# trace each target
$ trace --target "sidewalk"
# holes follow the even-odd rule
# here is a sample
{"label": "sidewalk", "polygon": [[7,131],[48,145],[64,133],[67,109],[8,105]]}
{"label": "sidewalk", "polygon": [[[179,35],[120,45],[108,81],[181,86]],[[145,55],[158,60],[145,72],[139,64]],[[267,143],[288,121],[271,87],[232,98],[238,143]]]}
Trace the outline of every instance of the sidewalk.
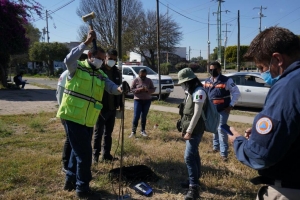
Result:
{"label": "sidewalk", "polygon": [[[228,120],[233,122],[246,123],[252,124],[254,119],[254,117],[250,117],[241,115],[229,115],[229,119]],[[178,111],[178,108],[165,106],[153,105],[151,105],[150,109],[153,110],[165,112],[169,112],[178,114],[179,117]],[[133,106],[133,102],[130,102],[126,101],[125,104],[125,108],[133,110],[134,104]]]}

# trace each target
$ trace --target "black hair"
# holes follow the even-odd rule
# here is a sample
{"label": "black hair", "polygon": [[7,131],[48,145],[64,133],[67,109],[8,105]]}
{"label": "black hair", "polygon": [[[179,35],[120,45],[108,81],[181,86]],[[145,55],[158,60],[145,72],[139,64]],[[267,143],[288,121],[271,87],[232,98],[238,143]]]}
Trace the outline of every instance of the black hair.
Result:
{"label": "black hair", "polygon": [[89,52],[91,52],[93,56],[96,56],[98,52],[105,53],[105,50],[102,48],[98,46],[97,45],[97,49],[95,49],[92,47]]}
{"label": "black hair", "polygon": [[184,82],[188,89],[189,94],[193,94],[193,93],[198,86],[203,87],[203,85],[197,77],[194,78],[188,81]]}
{"label": "black hair", "polygon": [[147,73],[147,70],[144,68],[140,69],[139,72],[139,73],[143,72],[141,73]]}
{"label": "black hair", "polygon": [[212,65],[218,68],[219,69],[221,69],[221,66],[219,62],[217,61],[213,61],[215,62],[211,62],[210,65]]}
{"label": "black hair", "polygon": [[118,56],[118,53],[116,49],[110,49],[108,50],[107,51],[108,56],[109,55]]}

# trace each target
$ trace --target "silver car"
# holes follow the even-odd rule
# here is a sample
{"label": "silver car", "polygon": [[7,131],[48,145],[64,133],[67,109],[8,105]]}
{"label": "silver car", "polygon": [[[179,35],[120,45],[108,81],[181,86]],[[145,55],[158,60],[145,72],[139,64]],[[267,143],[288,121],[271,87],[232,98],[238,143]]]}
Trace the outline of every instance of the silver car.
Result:
{"label": "silver car", "polygon": [[257,72],[238,72],[234,73],[222,74],[225,76],[232,78],[234,82],[238,87],[240,91],[241,95],[236,105],[237,106],[247,107],[262,108],[264,104],[265,100],[270,88],[270,85],[266,84],[259,73]]}

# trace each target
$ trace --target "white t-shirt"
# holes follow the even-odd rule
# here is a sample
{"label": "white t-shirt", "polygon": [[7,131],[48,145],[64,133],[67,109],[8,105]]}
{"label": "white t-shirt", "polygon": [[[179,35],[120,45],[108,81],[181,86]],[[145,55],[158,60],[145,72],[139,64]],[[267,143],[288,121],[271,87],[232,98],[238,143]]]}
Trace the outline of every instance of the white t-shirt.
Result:
{"label": "white t-shirt", "polygon": [[57,101],[60,106],[62,100],[63,94],[65,87],[66,81],[69,74],[69,71],[67,70],[65,70],[61,75],[58,80],[56,95]]}

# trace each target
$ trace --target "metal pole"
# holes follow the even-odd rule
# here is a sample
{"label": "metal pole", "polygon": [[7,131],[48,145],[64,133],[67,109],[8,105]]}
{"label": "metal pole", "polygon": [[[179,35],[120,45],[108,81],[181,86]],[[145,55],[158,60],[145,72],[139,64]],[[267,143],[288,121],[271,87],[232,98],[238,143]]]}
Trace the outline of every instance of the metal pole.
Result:
{"label": "metal pole", "polygon": [[189,45],[189,47],[189,63],[190,61],[190,55],[191,49]]}
{"label": "metal pole", "polygon": [[208,16],[208,42],[207,40],[208,46],[208,52],[207,67],[207,74],[209,72],[210,62],[210,48],[209,33],[209,19],[210,11],[209,9]]}
{"label": "metal pole", "polygon": [[49,44],[49,36],[48,23],[48,10],[46,10],[46,20],[47,34],[47,41]]}
{"label": "metal pole", "polygon": [[238,34],[237,49],[237,67],[239,73],[240,71],[240,12],[238,9]]}
{"label": "metal pole", "polygon": [[167,63],[169,63],[168,54],[168,45],[169,35],[168,30],[169,32],[169,25],[168,27],[169,22],[168,24],[169,20],[168,15],[169,7],[167,3],[167,50],[166,59]]}
{"label": "metal pole", "polygon": [[[121,39],[122,33],[122,7],[121,0],[118,0],[117,5],[117,14],[118,20],[117,31],[117,37],[118,47],[117,45],[118,51],[118,66],[120,73],[120,80],[122,80],[122,37]],[[121,197],[117,199],[123,199],[122,180],[122,172],[123,162],[124,142],[124,118],[125,98],[125,94],[122,94],[122,97],[123,107],[121,107],[121,146],[120,165],[119,185],[119,197]]]}
{"label": "metal pole", "polygon": [[159,88],[159,95],[158,99],[160,102],[161,98],[161,80],[160,63],[160,30],[159,9],[159,0],[156,1],[157,5],[157,14],[156,12],[157,16],[157,60],[158,72]]}

